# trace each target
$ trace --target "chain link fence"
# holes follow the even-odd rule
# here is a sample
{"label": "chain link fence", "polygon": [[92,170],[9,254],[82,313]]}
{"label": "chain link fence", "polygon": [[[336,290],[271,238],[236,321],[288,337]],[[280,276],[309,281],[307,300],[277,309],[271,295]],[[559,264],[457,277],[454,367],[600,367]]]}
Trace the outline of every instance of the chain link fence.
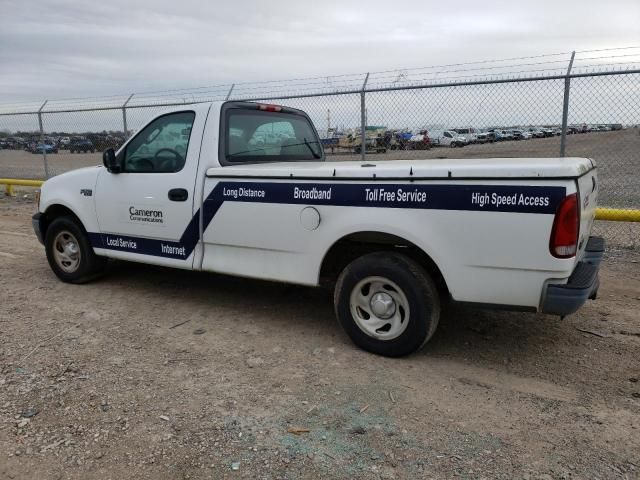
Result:
{"label": "chain link fence", "polygon": [[[118,148],[127,138],[160,112],[170,106],[208,101],[241,100],[267,101],[302,109],[310,115],[320,133],[328,161],[465,158],[522,158],[576,156],[593,158],[599,165],[600,188],[599,205],[612,208],[640,209],[640,63],[629,62],[629,53],[605,56],[609,63],[600,62],[594,71],[589,51],[579,56],[563,54],[419,69],[272,82],[238,84],[90,99],[71,99],[48,102],[38,105],[0,106],[0,177],[32,179],[44,179],[76,168],[101,164],[101,151],[111,147]],[[627,222],[596,222],[596,231],[607,238],[612,245],[635,248],[640,247],[640,224]],[[624,57],[621,64],[613,61],[618,57]]]}

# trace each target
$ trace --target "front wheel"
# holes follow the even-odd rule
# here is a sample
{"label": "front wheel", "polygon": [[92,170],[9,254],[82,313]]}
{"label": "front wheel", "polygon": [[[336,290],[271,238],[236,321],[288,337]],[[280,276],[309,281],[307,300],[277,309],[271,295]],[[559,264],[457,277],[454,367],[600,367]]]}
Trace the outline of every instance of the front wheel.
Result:
{"label": "front wheel", "polygon": [[337,318],[345,331],[355,344],[368,351],[385,356],[396,357],[407,355],[421,348],[434,334],[439,320],[440,312],[440,301],[438,292],[431,278],[421,266],[407,256],[394,252],[375,252],[356,259],[343,270],[338,279],[334,293],[334,302]]}
{"label": "front wheel", "polygon": [[102,273],[106,265],[106,259],[95,254],[90,244],[86,233],[73,217],[64,216],[54,219],[47,229],[45,237],[45,249],[48,262],[52,270],[60,280],[70,283],[83,283],[88,282]]}

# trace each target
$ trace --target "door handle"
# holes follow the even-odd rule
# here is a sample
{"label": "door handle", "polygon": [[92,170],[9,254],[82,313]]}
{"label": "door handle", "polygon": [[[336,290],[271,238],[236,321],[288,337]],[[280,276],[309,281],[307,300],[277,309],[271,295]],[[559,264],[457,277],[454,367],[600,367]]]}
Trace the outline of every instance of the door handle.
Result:
{"label": "door handle", "polygon": [[182,188],[176,188],[169,190],[168,195],[169,200],[174,201],[186,201],[188,198],[188,192],[186,189]]}

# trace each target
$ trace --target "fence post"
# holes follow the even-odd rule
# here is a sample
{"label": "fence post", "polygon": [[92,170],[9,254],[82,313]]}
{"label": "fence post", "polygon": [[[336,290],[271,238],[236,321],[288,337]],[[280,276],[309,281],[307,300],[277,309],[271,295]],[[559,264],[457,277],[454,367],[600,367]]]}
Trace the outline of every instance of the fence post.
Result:
{"label": "fence post", "polygon": [[48,100],[46,100],[42,105],[38,111],[38,118],[40,134],[40,145],[42,145],[43,158],[45,174],[45,178],[48,179],[49,177],[49,172],[47,156],[46,149],[44,146],[44,133],[42,117],[42,111],[46,104],[47,104]]}
{"label": "fence post", "polygon": [[361,93],[361,148],[360,146],[361,154],[361,158],[363,162],[365,160],[366,150],[366,110],[365,95],[365,91],[369,76],[369,73],[367,73],[362,86]]}
{"label": "fence post", "polygon": [[124,140],[126,141],[128,138],[128,130],[126,112],[126,107],[131,99],[135,94],[133,92],[127,99],[124,103],[122,107],[123,122],[124,134]]}
{"label": "fence post", "polygon": [[565,157],[566,139],[566,134],[568,118],[569,101],[570,87],[570,76],[575,56],[575,51],[573,51],[571,56],[566,75],[565,79],[565,83],[563,105],[562,127],[560,147],[560,157]]}
{"label": "fence post", "polygon": [[235,86],[235,82],[234,84],[232,84],[226,96],[225,101],[228,101],[230,98],[232,93]]}

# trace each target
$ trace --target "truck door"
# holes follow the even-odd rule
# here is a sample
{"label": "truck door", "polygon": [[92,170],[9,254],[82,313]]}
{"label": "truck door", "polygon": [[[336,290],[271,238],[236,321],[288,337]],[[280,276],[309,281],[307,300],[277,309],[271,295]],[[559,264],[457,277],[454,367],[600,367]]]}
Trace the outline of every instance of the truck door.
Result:
{"label": "truck door", "polygon": [[206,113],[198,115],[192,109],[161,115],[148,124],[117,153],[122,172],[113,174],[105,170],[101,171],[96,186],[95,205],[100,230],[99,234],[89,234],[94,247],[107,250],[106,254],[115,258],[134,259],[142,255],[149,256],[144,262],[166,264],[168,259],[177,260],[169,264],[189,268],[192,263],[192,252],[196,242],[198,225],[193,218],[194,186],[198,164],[199,150]]}

